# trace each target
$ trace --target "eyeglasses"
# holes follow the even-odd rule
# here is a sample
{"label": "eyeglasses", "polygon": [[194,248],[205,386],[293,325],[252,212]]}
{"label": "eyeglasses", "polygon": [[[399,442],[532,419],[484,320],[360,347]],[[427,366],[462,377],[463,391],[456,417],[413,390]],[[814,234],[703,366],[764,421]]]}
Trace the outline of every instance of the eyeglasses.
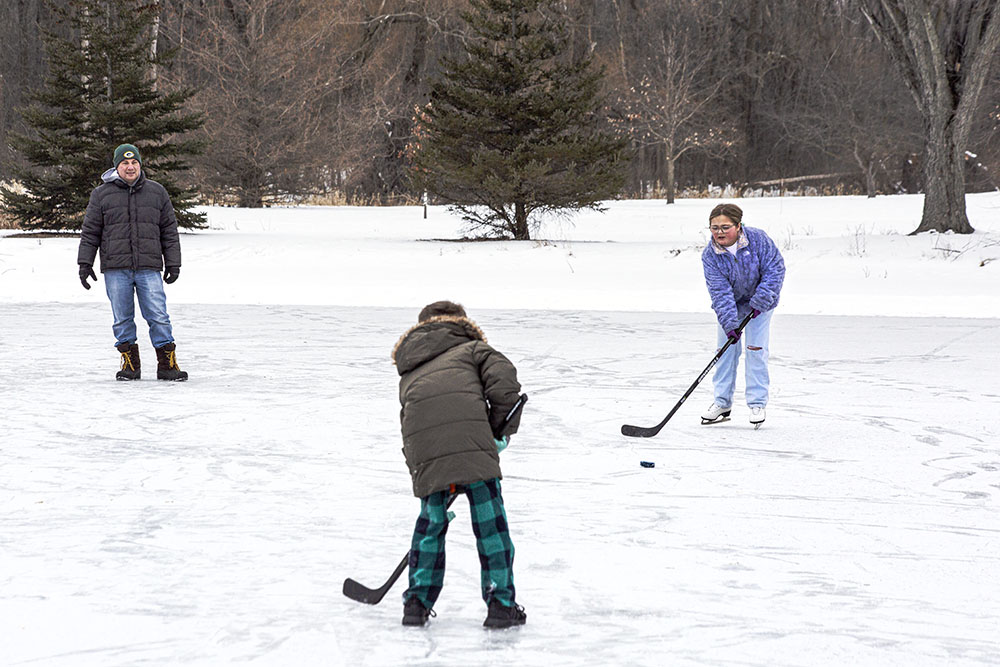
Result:
{"label": "eyeglasses", "polygon": [[728,225],[710,226],[709,228],[711,232],[716,233],[726,233],[735,227],[735,225],[727,224]]}

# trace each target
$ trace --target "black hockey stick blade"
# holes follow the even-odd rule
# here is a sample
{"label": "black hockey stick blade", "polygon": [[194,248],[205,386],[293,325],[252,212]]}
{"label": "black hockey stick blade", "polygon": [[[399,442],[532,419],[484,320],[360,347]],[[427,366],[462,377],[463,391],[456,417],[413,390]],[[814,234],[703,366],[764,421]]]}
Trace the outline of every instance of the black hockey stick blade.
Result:
{"label": "black hockey stick blade", "polygon": [[380,587],[376,589],[371,589],[350,578],[345,579],[343,586],[343,594],[353,600],[367,604],[374,605],[378,604],[385,596],[402,574],[408,565],[409,555],[409,551],[399,564],[387,581]]}
{"label": "black hockey stick blade", "polygon": [[656,436],[667,422],[665,421],[653,427],[644,427],[626,424],[621,426],[621,433],[626,436],[631,437],[642,437],[646,438]]}
{"label": "black hockey stick blade", "polygon": [[[385,583],[377,589],[371,589],[350,578],[345,579],[343,586],[343,594],[350,599],[367,604],[374,605],[378,604],[401,576],[408,566],[410,552],[408,551]],[[446,505],[447,510],[459,495],[455,493],[449,499]]]}

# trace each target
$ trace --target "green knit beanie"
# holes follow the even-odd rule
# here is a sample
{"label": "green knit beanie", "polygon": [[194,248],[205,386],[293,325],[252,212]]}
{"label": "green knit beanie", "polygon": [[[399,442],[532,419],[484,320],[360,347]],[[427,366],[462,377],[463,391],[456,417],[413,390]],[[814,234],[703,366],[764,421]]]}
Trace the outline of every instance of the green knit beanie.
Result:
{"label": "green knit beanie", "polygon": [[138,150],[133,144],[121,144],[114,150],[113,163],[116,168],[125,159],[136,159],[141,165],[142,161]]}

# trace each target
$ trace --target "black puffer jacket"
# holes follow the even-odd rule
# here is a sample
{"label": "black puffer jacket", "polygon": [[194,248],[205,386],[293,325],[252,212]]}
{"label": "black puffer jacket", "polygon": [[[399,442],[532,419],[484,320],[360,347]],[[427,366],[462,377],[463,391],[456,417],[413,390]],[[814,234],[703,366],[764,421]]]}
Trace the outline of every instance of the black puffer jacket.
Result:
{"label": "black puffer jacket", "polygon": [[146,178],[143,172],[132,186],[127,185],[112,168],[102,176],[103,183],[92,191],[81,232],[81,240],[78,255],[78,263],[93,266],[98,249],[100,250],[100,268],[102,272],[112,269],[153,270],[181,266],[181,254],[177,222],[168,194],[162,185]]}
{"label": "black puffer jacket", "polygon": [[[499,457],[492,435],[518,400],[520,389],[515,368],[507,358],[487,344],[485,337],[477,325],[465,317],[437,316],[416,325],[401,337],[392,354],[400,376],[401,425],[403,440],[403,451],[412,479],[414,496],[422,497],[448,488],[450,484],[464,484],[501,477]],[[518,415],[505,430],[505,434],[516,433],[519,421]]]}

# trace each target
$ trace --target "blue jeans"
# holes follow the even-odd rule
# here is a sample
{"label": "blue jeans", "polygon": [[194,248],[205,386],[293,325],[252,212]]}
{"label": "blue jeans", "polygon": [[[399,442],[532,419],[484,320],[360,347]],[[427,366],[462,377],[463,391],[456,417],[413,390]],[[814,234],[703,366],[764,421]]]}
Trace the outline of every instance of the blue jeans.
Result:
{"label": "blue jeans", "polygon": [[[713,377],[715,402],[719,407],[728,408],[732,406],[739,360],[744,342],[747,347],[745,364],[746,384],[746,402],[749,407],[766,407],[768,401],[769,377],[767,364],[769,352],[769,328],[773,310],[769,310],[750,320],[743,332],[740,340],[730,346],[716,365]],[[719,326],[717,336],[719,350],[727,341],[727,333]]]}
{"label": "blue jeans", "polygon": [[137,296],[141,312],[149,327],[151,343],[156,349],[174,341],[170,322],[166,307],[166,298],[162,278],[158,271],[150,270],[138,271],[119,269],[105,271],[103,275],[107,293],[111,303],[114,318],[113,331],[116,338],[116,345],[137,342],[137,332],[134,320],[135,312],[135,296]]}

